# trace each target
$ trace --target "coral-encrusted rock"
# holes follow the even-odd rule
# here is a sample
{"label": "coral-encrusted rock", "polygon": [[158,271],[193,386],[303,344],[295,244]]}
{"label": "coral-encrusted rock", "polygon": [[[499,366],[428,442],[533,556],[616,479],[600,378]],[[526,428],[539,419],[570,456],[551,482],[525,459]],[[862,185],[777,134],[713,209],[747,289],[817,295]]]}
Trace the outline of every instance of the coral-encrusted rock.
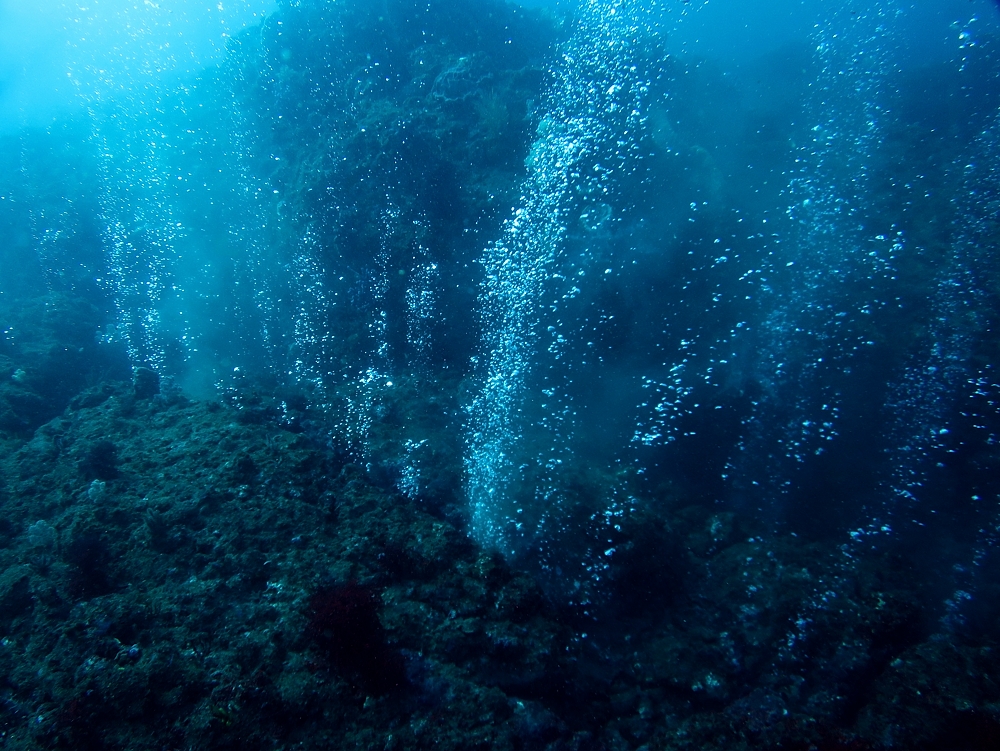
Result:
{"label": "coral-encrusted rock", "polygon": [[[569,639],[530,580],[477,549],[449,523],[432,517],[398,493],[376,486],[349,460],[274,422],[243,424],[232,407],[178,400],[136,400],[125,383],[90,408],[81,405],[39,430],[36,440],[0,458],[9,546],[0,550],[0,624],[10,645],[3,654],[8,706],[24,707],[23,715],[4,715],[7,747],[25,749],[52,746],[158,747],[168,737],[189,748],[272,748],[275,739],[309,738],[314,749],[351,740],[383,748],[390,734],[403,749],[435,740],[438,747],[460,749],[476,736],[487,746],[512,747],[513,738],[548,739],[559,724],[550,721],[540,730],[513,707],[519,691],[544,691],[544,677],[557,674]],[[114,444],[117,476],[104,482],[80,474],[79,458],[101,440]]]}
{"label": "coral-encrusted rock", "polygon": [[0,576],[0,627],[5,628],[9,627],[13,619],[20,615],[32,605],[30,586],[31,569],[27,565],[14,565],[5,570]]}

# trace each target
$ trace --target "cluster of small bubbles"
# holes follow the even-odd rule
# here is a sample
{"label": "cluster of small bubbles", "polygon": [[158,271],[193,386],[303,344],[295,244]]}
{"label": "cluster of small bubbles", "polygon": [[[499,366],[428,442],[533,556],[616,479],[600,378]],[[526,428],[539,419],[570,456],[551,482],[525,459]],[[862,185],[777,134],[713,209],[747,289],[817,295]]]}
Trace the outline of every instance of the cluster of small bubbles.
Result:
{"label": "cluster of small bubbles", "polygon": [[642,387],[656,393],[655,399],[638,405],[642,411],[655,401],[651,418],[647,421],[640,421],[631,441],[647,446],[651,446],[674,441],[677,437],[679,419],[687,414],[691,414],[699,405],[695,404],[691,407],[685,407],[684,402],[694,391],[694,387],[685,385],[683,377],[686,364],[682,362],[670,368],[668,380],[662,382],[648,377],[643,378]]}
{"label": "cluster of small bubbles", "polygon": [[964,604],[974,599],[973,594],[961,589],[956,589],[950,597],[945,600],[945,611],[940,620],[940,625],[945,632],[955,632],[961,630],[966,624],[967,620],[962,610]]}
{"label": "cluster of small bubbles", "polygon": [[[814,58],[820,73],[805,111],[813,123],[810,141],[801,146],[787,187],[786,236],[775,240],[757,275],[777,282],[761,286],[756,303],[761,313],[762,352],[758,378],[765,392],[744,422],[748,429],[740,448],[746,459],[738,470],[768,478],[752,485],[782,494],[789,486],[791,468],[826,450],[826,444],[838,436],[836,425],[842,393],[831,373],[849,373],[852,361],[872,346],[861,329],[864,317],[884,306],[882,289],[893,280],[893,262],[903,250],[903,235],[894,228],[872,229],[880,220],[866,213],[872,159],[879,150],[889,112],[884,104],[887,77],[894,73],[892,24],[898,12],[892,2],[885,2],[861,9],[854,2],[837,6],[813,29]],[[759,459],[773,466],[752,467]]]}
{"label": "cluster of small bubbles", "polygon": [[[267,354],[267,366],[277,373],[285,363],[281,356],[280,325],[275,303],[280,285],[273,272],[277,264],[266,235],[271,207],[268,197],[273,197],[273,190],[268,190],[266,182],[256,177],[251,167],[253,152],[248,134],[250,130],[245,116],[229,97],[222,107],[223,121],[231,139],[227,162],[234,173],[228,198],[232,213],[228,228],[229,246],[241,251],[233,254],[236,265],[236,281],[251,291],[251,297],[242,313],[245,328],[255,331]],[[226,72],[240,81],[241,74],[237,65],[229,65]],[[302,273],[301,252],[294,265],[294,273]],[[311,280],[318,269],[310,268],[308,273]]]}
{"label": "cluster of small bubbles", "polygon": [[394,387],[389,351],[387,328],[389,322],[385,299],[390,287],[390,252],[387,243],[399,230],[402,213],[387,195],[387,205],[383,208],[381,219],[383,227],[381,244],[375,255],[373,268],[365,278],[356,293],[368,316],[368,351],[361,356],[369,362],[353,379],[348,378],[340,390],[341,403],[339,428],[351,448],[362,456],[370,455],[369,439],[372,427],[382,411],[384,390]]}
{"label": "cluster of small bubbles", "polygon": [[966,24],[961,25],[953,24],[959,27],[957,37],[961,54],[961,66],[960,70],[964,71],[968,63],[968,54],[973,51],[978,44],[975,25],[979,22],[978,16],[973,15]]}
{"label": "cluster of small bubbles", "polygon": [[421,366],[426,363],[433,341],[433,330],[438,309],[438,301],[440,282],[440,273],[437,264],[429,260],[427,250],[421,245],[418,249],[421,261],[409,275],[409,285],[405,294],[407,309],[407,342],[410,348],[410,359],[415,366]]}
{"label": "cluster of small bubbles", "polygon": [[342,391],[341,398],[343,402],[343,418],[339,427],[349,446],[363,456],[367,455],[369,447],[368,442],[372,426],[379,412],[384,390],[393,388],[394,383],[388,375],[373,366],[359,372],[357,377],[348,383]]}
{"label": "cluster of small bubbles", "polygon": [[[607,597],[605,583],[619,546],[625,539],[622,533],[625,520],[637,510],[640,501],[619,488],[612,488],[600,509],[591,513],[585,523],[567,521],[566,509],[559,508],[557,491],[538,492],[535,503],[546,502],[546,509],[537,525],[540,532],[532,557],[538,565],[543,582],[551,592],[557,593],[565,602],[579,607],[584,615],[592,614],[589,609]],[[566,542],[573,537],[581,538],[574,543],[581,551],[570,558],[561,547],[552,543],[556,541]],[[523,509],[517,509],[515,518],[524,514]]]}
{"label": "cluster of small bubbles", "polygon": [[953,279],[944,279],[937,287],[936,310],[933,320],[934,329],[929,352],[912,357],[900,380],[893,386],[887,406],[894,419],[891,431],[895,448],[892,464],[893,469],[890,486],[892,496],[907,506],[920,501],[920,491],[926,480],[927,462],[931,456],[947,449],[950,430],[947,426],[957,388],[968,376],[968,359],[971,343],[969,332],[953,326],[954,316],[959,316],[966,304],[963,293]]}
{"label": "cluster of small bubbles", "polygon": [[30,224],[36,255],[47,285],[51,289],[55,281],[67,265],[68,252],[76,238],[76,224],[71,205],[72,201],[68,199],[62,201],[56,211],[39,208],[41,201],[37,199],[34,175],[25,163],[22,168],[30,214]]}
{"label": "cluster of small bubbles", "polygon": [[[501,238],[483,253],[485,276],[480,296],[480,317],[485,353],[480,390],[469,410],[466,459],[467,486],[474,536],[485,545],[513,551],[516,539],[549,538],[562,532],[561,494],[550,473],[568,456],[577,413],[569,393],[575,367],[588,365],[586,358],[577,363],[566,351],[581,346],[585,331],[561,313],[581,295],[584,285],[601,274],[587,275],[601,257],[588,243],[600,242],[617,220],[615,182],[639,168],[638,131],[643,127],[642,105],[649,86],[635,63],[639,46],[658,32],[647,7],[620,0],[585,0],[578,11],[575,34],[562,49],[553,84],[526,163],[528,171],[519,206],[505,223]],[[512,489],[532,465],[543,470],[534,490],[535,514],[529,528],[518,519]],[[538,423],[543,435],[527,450],[522,421],[529,399],[537,399],[541,393],[543,411]]]}
{"label": "cluster of small bubbles", "polygon": [[[174,109],[182,111],[192,92],[188,86],[165,94],[164,75],[200,70],[209,57],[223,50],[214,40],[184,33],[186,26],[195,27],[204,20],[191,10],[170,8],[156,3],[68,8],[74,28],[81,30],[69,46],[71,58],[67,75],[91,115],[93,130],[91,142],[99,156],[103,190],[100,196],[107,270],[99,278],[115,302],[117,324],[105,333],[105,340],[122,342],[133,362],[163,370],[169,349],[185,358],[198,348],[198,332],[192,329],[190,303],[195,297],[190,278],[181,268],[181,260],[191,245],[190,229],[178,210],[178,197],[193,191],[193,173],[180,167],[181,140],[195,131],[187,130],[182,136],[168,118]],[[226,38],[230,23],[251,14],[246,2],[225,9],[212,7],[206,12],[218,22],[213,25]],[[66,232],[50,215],[38,240],[42,254],[50,256]]]}
{"label": "cluster of small bubbles", "polygon": [[388,353],[387,326],[387,313],[385,309],[385,301],[389,286],[389,263],[390,253],[387,245],[388,239],[397,234],[401,213],[398,208],[390,203],[382,212],[383,231],[381,244],[375,258],[376,272],[370,279],[370,292],[373,303],[372,316],[369,326],[375,357],[383,364],[387,364]]}
{"label": "cluster of small bubbles", "polygon": [[333,335],[325,325],[324,316],[328,303],[327,295],[324,283],[325,271],[318,260],[317,241],[311,228],[307,228],[301,239],[292,264],[295,286],[295,314],[293,326],[294,357],[290,374],[296,381],[310,385],[323,404],[329,401],[326,395],[326,364],[329,358],[328,346],[331,342]]}
{"label": "cluster of small bubbles", "polygon": [[[173,336],[162,316],[167,301],[182,292],[179,281],[174,276],[176,261],[176,242],[183,233],[183,223],[176,221],[165,181],[169,170],[160,159],[160,151],[170,146],[162,143],[162,134],[144,124],[144,119],[131,112],[131,108],[121,107],[114,118],[110,118],[100,134],[104,191],[101,197],[107,264],[105,285],[115,301],[117,310],[117,326],[110,338],[123,342],[132,361],[158,369],[164,366],[166,346]],[[115,141],[110,134],[113,122],[119,130]]]}
{"label": "cluster of small bubbles", "polygon": [[[981,285],[994,261],[983,249],[990,247],[1000,206],[1000,115],[995,115],[971,145],[957,169],[963,176],[962,196],[955,201],[958,210],[950,255],[939,275],[933,294],[926,349],[912,356],[892,391],[888,406],[893,417],[890,435],[893,446],[890,501],[879,516],[887,519],[911,517],[931,497],[930,481],[959,451],[965,441],[952,433],[958,419],[980,434],[985,445],[996,445],[1000,424],[1000,382],[992,364],[974,357],[976,341],[987,333],[994,302]],[[1000,538],[1000,498],[995,479],[967,477],[964,484],[973,490],[969,506],[979,530],[967,566],[954,567],[955,593],[946,603],[941,627],[951,631],[965,624],[961,609],[972,597],[978,567]]]}
{"label": "cluster of small bubbles", "polygon": [[[381,214],[382,241],[373,258],[373,265],[346,292],[352,305],[366,317],[367,338],[364,350],[356,354],[358,359],[346,361],[340,357],[342,342],[329,322],[338,305],[344,277],[336,277],[321,259],[330,258],[332,254],[319,241],[321,230],[313,217],[296,217],[307,225],[292,264],[294,272],[289,285],[289,294],[295,305],[294,328],[291,335],[294,358],[289,374],[292,381],[307,387],[317,408],[333,420],[334,429],[351,450],[364,458],[370,454],[369,440],[372,427],[380,414],[384,390],[393,387],[387,334],[388,320],[386,298],[390,285],[390,253],[387,242],[399,231],[401,212],[388,198]],[[425,308],[433,301],[424,296]],[[429,268],[424,275],[429,277],[435,269]],[[429,347],[429,333],[423,340]]]}
{"label": "cluster of small bubbles", "polygon": [[403,444],[404,454],[400,464],[399,475],[396,484],[400,491],[408,498],[412,500],[418,499],[422,489],[419,454],[421,449],[428,443],[427,439],[419,440],[407,439]]}

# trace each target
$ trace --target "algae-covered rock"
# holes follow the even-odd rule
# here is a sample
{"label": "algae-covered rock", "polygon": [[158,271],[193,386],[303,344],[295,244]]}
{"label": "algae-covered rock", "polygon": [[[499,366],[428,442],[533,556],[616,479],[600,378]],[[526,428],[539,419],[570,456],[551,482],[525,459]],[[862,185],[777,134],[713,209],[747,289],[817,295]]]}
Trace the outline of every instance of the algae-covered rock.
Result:
{"label": "algae-covered rock", "polygon": [[[548,737],[555,722],[513,719],[508,691],[539,684],[562,650],[566,637],[531,582],[499,561],[481,567],[476,550],[453,525],[424,513],[398,494],[378,487],[345,458],[273,423],[241,424],[233,408],[194,402],[133,401],[123,386],[93,407],[78,406],[41,434],[59,436],[62,449],[37,462],[38,447],[30,444],[0,460],[0,470],[30,466],[32,494],[22,493],[6,506],[6,517],[25,530],[9,553],[35,563],[10,565],[0,579],[2,612],[24,650],[11,700],[29,703],[43,684],[50,698],[32,706],[43,722],[10,730],[16,748],[37,743],[154,743],[171,726],[194,747],[215,747],[242,738],[323,736],[319,728],[331,711],[359,737],[406,714],[416,723],[411,729],[397,728],[393,737],[452,738],[454,749],[477,732],[485,706],[498,708],[501,726],[483,737]],[[81,478],[77,446],[87,455],[97,435],[115,446],[117,474],[105,481]],[[434,698],[446,683],[453,698],[445,720]],[[362,595],[335,598],[338,586]],[[26,669],[45,662],[43,675]],[[473,640],[455,650],[456,639]]]}
{"label": "algae-covered rock", "polygon": [[32,598],[30,586],[31,580],[31,567],[22,564],[9,567],[0,574],[0,627],[9,627],[11,621],[24,613],[32,605]]}

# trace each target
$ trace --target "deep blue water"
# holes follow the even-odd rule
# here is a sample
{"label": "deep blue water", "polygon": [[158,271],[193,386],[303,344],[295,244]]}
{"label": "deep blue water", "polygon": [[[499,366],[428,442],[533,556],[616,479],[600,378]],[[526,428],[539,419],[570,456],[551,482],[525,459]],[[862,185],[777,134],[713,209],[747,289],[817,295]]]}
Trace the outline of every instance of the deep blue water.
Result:
{"label": "deep blue water", "polygon": [[[40,283],[77,289],[105,307],[107,319],[94,335],[201,396],[230,387],[236,374],[308,389],[317,410],[364,452],[375,405],[394,378],[443,378],[462,383],[465,487],[475,538],[503,549],[555,545],[572,510],[559,478],[573,462],[652,476],[704,499],[782,523],[860,536],[942,509],[967,518],[969,552],[991,545],[997,496],[991,471],[975,472],[968,462],[994,442],[991,332],[998,91],[992,47],[998,12],[987,3],[832,5],[639,2],[553,6],[573,16],[556,36],[510,53],[548,59],[526,109],[513,113],[499,95],[475,105],[501,129],[516,115],[528,140],[500,145],[514,194],[455,205],[477,177],[422,173],[426,149],[399,133],[374,135],[384,151],[353,152],[337,109],[351,116],[368,90],[392,92],[420,61],[394,59],[393,40],[344,36],[344,58],[364,54],[371,82],[355,87],[329,39],[310,47],[309,4],[278,12],[261,4],[223,11],[207,5],[3,8],[6,201],[3,298],[30,295]],[[505,42],[485,29],[473,53],[422,83],[436,99],[473,102],[492,74],[476,70],[474,54],[503,56]],[[282,161],[305,162],[325,159],[320,183],[286,171]],[[375,204],[351,207],[353,186],[368,181]],[[630,505],[610,486],[592,511]],[[282,13],[307,16],[284,42]],[[255,55],[265,60],[260,81],[248,81]],[[342,318],[361,331],[345,337],[337,327]],[[404,447],[426,439],[400,435],[391,439]]]}
{"label": "deep blue water", "polygon": [[[840,546],[846,565],[889,547],[908,559],[943,633],[994,630],[1000,519],[1000,11],[989,2],[681,2],[677,0],[592,0],[526,3],[516,13],[478,12],[461,0],[210,4],[160,3],[0,5],[0,306],[9,328],[33,326],[32,305],[56,294],[89,312],[73,314],[74,377],[52,372],[36,382],[45,406],[23,414],[10,405],[0,429],[23,438],[93,380],[149,367],[196,399],[234,398],[256,389],[307,415],[299,429],[386,477],[409,499],[461,523],[473,540],[533,572],[554,599],[585,609],[600,601],[615,559],[634,542],[620,533],[625,519],[695,504],[751,520],[757,530]],[[27,379],[11,356],[0,360],[0,378]]]}

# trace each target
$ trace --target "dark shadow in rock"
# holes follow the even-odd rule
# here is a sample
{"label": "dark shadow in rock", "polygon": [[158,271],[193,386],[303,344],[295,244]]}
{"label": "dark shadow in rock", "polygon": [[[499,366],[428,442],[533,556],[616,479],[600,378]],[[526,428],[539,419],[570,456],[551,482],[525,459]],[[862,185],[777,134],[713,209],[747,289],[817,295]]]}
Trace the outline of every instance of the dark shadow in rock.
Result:
{"label": "dark shadow in rock", "polygon": [[110,440],[101,440],[94,444],[86,453],[79,465],[80,472],[89,480],[98,480],[107,481],[115,479],[119,476],[117,447]]}
{"label": "dark shadow in rock", "polygon": [[137,399],[150,399],[160,393],[160,376],[154,371],[145,367],[138,367],[135,372],[133,381],[134,393]]}
{"label": "dark shadow in rock", "polygon": [[75,534],[68,546],[65,557],[70,566],[70,585],[72,593],[80,599],[86,600],[110,593],[114,588],[109,569],[112,556],[107,541],[98,530],[85,530]]}
{"label": "dark shadow in rock", "polygon": [[334,666],[356,680],[367,693],[383,695],[399,689],[405,684],[404,662],[401,654],[387,643],[385,631],[379,619],[380,602],[376,592],[356,581],[323,587],[314,594],[309,603],[306,636]]}

